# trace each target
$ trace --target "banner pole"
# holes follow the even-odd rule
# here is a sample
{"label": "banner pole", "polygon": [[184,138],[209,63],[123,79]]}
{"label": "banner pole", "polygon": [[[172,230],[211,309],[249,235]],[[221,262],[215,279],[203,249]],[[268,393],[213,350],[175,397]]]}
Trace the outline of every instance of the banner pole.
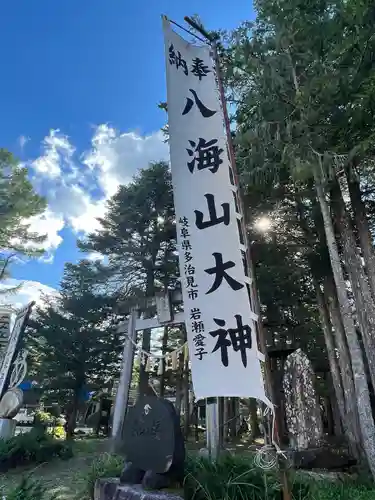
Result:
{"label": "banner pole", "polygon": [[[217,47],[217,40],[187,15],[184,19],[186,23],[201,34],[205,38],[212,49],[212,54],[216,69],[216,74],[223,114],[230,161],[234,179],[237,189],[238,196],[237,198],[242,217],[241,224],[246,250],[246,256],[248,271],[251,279],[250,292],[250,306],[254,307],[255,312],[258,316],[258,322],[256,322],[257,335],[261,349],[265,357],[265,380],[268,396],[271,402],[275,401],[270,364],[267,348],[264,328],[262,323],[259,296],[256,286],[254,265],[251,256],[251,250],[246,229],[246,218],[243,200],[236,163],[228,113],[221,68]],[[289,482],[287,473],[284,467],[280,466],[281,480],[283,495],[283,500],[292,500]],[[278,424],[280,410],[275,405],[274,409],[275,413],[275,441],[280,445],[280,438]]]}
{"label": "banner pole", "polygon": [[123,425],[128,406],[129,395],[132,375],[136,337],[137,333],[136,326],[137,313],[136,309],[132,308],[129,319],[127,334],[125,338],[123,352],[119,384],[117,389],[114,407],[112,430],[112,437],[111,448],[113,452],[118,451],[120,445],[123,428]]}

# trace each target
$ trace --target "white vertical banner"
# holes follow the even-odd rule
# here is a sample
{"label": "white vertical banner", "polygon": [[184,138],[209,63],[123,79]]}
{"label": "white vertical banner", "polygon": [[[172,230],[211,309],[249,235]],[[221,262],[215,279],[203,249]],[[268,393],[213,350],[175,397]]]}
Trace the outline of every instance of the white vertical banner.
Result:
{"label": "white vertical banner", "polygon": [[32,302],[18,312],[15,321],[12,331],[9,337],[9,341],[6,348],[4,356],[1,363],[0,374],[0,399],[3,392],[6,384],[9,373],[21,336],[23,332],[26,321],[31,311],[31,309],[35,302]]}
{"label": "white vertical banner", "polygon": [[182,289],[194,390],[197,399],[221,396],[236,397],[253,397],[270,404],[265,395],[257,344],[255,322],[257,318],[250,306],[248,288],[250,283],[245,272],[242,253],[245,249],[240,241],[239,227],[241,218],[235,198],[237,192],[230,169],[223,114],[216,80],[215,69],[208,46],[197,46],[189,43],[172,30],[169,22],[164,17],[163,24],[165,38],[170,156],[176,215]]}
{"label": "white vertical banner", "polygon": [[6,310],[0,310],[0,345],[1,345],[8,342],[10,331],[10,321],[12,313],[10,311]]}
{"label": "white vertical banner", "polygon": [[3,358],[5,354],[6,348],[9,340],[10,330],[10,324],[12,313],[8,310],[0,310],[0,366],[1,366]]}

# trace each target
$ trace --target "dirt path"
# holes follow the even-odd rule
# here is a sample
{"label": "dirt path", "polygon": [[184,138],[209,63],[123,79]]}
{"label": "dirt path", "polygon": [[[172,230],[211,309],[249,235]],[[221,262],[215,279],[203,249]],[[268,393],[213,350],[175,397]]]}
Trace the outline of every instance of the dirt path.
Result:
{"label": "dirt path", "polygon": [[16,469],[0,476],[0,492],[2,487],[5,491],[18,483],[23,474],[30,474],[34,479],[39,479],[49,488],[51,493],[56,493],[58,500],[74,500],[76,496],[82,489],[86,474],[95,458],[107,450],[107,441],[103,440],[88,440],[79,442],[75,446],[75,455],[72,459],[65,461],[55,460],[49,464],[45,464],[21,470]]}

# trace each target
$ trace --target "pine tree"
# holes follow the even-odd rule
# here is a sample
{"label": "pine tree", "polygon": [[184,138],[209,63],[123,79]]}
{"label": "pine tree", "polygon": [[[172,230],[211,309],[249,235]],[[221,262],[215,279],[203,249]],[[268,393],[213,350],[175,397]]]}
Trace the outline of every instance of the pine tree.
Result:
{"label": "pine tree", "polygon": [[[16,160],[11,153],[4,149],[0,149],[0,282],[9,276],[9,267],[14,257],[25,255],[30,256],[37,255],[41,255],[44,251],[41,247],[47,236],[33,233],[29,231],[30,225],[26,222],[29,218],[40,214],[46,209],[46,201],[35,192],[28,178],[28,172],[26,168],[21,168]],[[13,292],[17,289],[8,290],[5,293]]]}
{"label": "pine tree", "polygon": [[68,435],[73,436],[77,414],[83,391],[102,389],[111,384],[119,368],[119,357],[121,349],[121,340],[117,331],[117,325],[115,320],[113,299],[101,292],[100,280],[96,271],[88,261],[82,261],[78,264],[67,264],[61,284],[61,292],[55,297],[45,297],[44,302],[36,311],[35,320],[31,322],[28,332],[28,341],[33,346],[32,355],[34,362],[34,373],[45,390],[63,402],[68,414]]}
{"label": "pine tree", "polygon": [[[228,87],[232,98],[236,101],[237,135],[237,157],[246,183],[253,184],[261,181],[277,193],[283,190],[291,195],[290,213],[294,219],[301,211],[308,215],[305,231],[300,223],[305,238],[329,246],[329,274],[334,278],[334,294],[329,294],[337,303],[345,333],[344,344],[338,335],[335,340],[338,350],[349,348],[352,372],[346,380],[347,418],[355,430],[358,416],[368,462],[375,476],[375,435],[364,359],[358,339],[346,287],[343,260],[352,286],[359,324],[371,373],[374,379],[375,312],[370,287],[364,272],[356,243],[356,228],[349,208],[345,203],[340,169],[349,178],[353,171],[352,163],[362,163],[364,156],[372,151],[373,125],[361,103],[370,104],[373,96],[371,55],[374,49],[370,25],[370,13],[374,11],[369,2],[360,3],[322,0],[304,2],[297,0],[284,0],[276,3],[269,0],[260,0],[255,3],[259,14],[253,27],[246,23],[235,33],[229,50]],[[311,219],[312,207],[320,207],[318,218]],[[328,285],[321,280],[318,287]],[[367,265],[368,275],[372,266]]]}
{"label": "pine tree", "polygon": [[[134,295],[152,297],[157,289],[162,290],[175,286],[178,275],[176,249],[176,235],[172,185],[170,172],[167,163],[160,162],[152,164],[135,176],[131,183],[120,187],[118,191],[108,202],[108,210],[104,218],[100,219],[102,228],[96,233],[90,234],[86,241],[79,242],[83,251],[96,251],[108,257],[108,265],[106,269],[110,276],[109,280],[113,285],[118,298]],[[147,386],[148,376],[142,365],[140,371],[140,391],[144,392]],[[150,331],[143,331],[142,347],[145,351],[150,352]]]}

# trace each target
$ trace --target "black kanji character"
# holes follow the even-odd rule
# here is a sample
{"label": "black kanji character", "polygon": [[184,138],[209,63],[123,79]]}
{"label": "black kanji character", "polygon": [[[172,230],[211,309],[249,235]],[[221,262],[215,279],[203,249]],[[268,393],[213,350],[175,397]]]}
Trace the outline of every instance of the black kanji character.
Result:
{"label": "black kanji character", "polygon": [[197,356],[199,360],[201,360],[203,359],[203,355],[209,354],[203,349],[205,348],[201,347],[197,347],[196,349],[195,356]]}
{"label": "black kanji character", "polygon": [[[214,318],[214,322],[221,328],[209,332],[212,337],[218,337],[217,343],[212,352],[214,352],[221,348],[221,359],[224,366],[227,367],[229,363],[228,354],[228,347],[232,347],[235,352],[240,351],[242,363],[245,368],[247,367],[247,358],[246,349],[252,349],[252,344],[251,329],[249,325],[243,325],[242,319],[241,315],[235,315],[237,326],[237,328],[231,329],[224,329],[225,324],[225,320]],[[229,334],[230,340],[227,337]]]}
{"label": "black kanji character", "polygon": [[182,239],[181,245],[182,249],[186,251],[187,250],[191,250],[192,248],[191,244],[189,239],[184,239],[183,241]]}
{"label": "black kanji character", "polygon": [[193,337],[193,341],[195,345],[195,347],[205,347],[205,341],[206,337],[200,333],[199,333]]}
{"label": "black kanji character", "polygon": [[190,237],[188,229],[186,227],[182,227],[180,231],[180,233],[183,238],[187,238],[189,235]]}
{"label": "black kanji character", "polygon": [[198,292],[196,288],[193,288],[188,290],[188,296],[191,300],[195,300],[198,296]]}
{"label": "black kanji character", "polygon": [[187,228],[189,226],[189,222],[187,218],[185,217],[180,217],[179,222],[179,224],[185,228]]}
{"label": "black kanji character", "polygon": [[180,67],[182,67],[185,74],[186,75],[188,75],[188,69],[186,61],[182,58],[181,54],[179,51],[175,52],[173,44],[171,44],[169,48],[169,62],[171,65],[175,65],[177,70]]}
{"label": "black kanji character", "polygon": [[200,319],[201,317],[201,312],[199,308],[192,308],[190,312],[190,319],[196,321]]}
{"label": "black kanji character", "polygon": [[185,115],[189,113],[193,106],[195,100],[195,103],[203,117],[206,118],[212,117],[217,111],[210,110],[210,109],[205,106],[199,98],[197,94],[193,89],[189,89],[193,96],[194,97],[194,101],[191,99],[192,98],[187,98],[187,101],[184,109],[181,115]]}
{"label": "black kanji character", "polygon": [[219,167],[224,161],[219,157],[223,153],[223,149],[217,146],[218,139],[213,139],[207,142],[204,138],[199,138],[198,144],[190,139],[189,142],[193,149],[187,149],[189,156],[193,156],[192,161],[187,163],[190,172],[193,173],[196,164],[198,170],[209,169],[213,174],[216,173]]}
{"label": "black kanji character", "polygon": [[187,287],[197,288],[195,287],[199,286],[195,283],[195,277],[193,276],[188,276],[186,277],[187,283]]}
{"label": "black kanji character", "polygon": [[[200,334],[200,333],[204,332],[204,323],[201,321],[193,321],[191,327],[192,325],[192,332]],[[196,336],[193,340],[197,345],[198,340],[196,339],[200,336]],[[201,334],[200,337],[204,338]]]}
{"label": "black kanji character", "polygon": [[223,210],[223,216],[219,217],[217,216],[215,204],[214,195],[208,193],[204,195],[207,201],[209,216],[209,220],[203,222],[204,215],[201,211],[195,210],[196,220],[196,227],[199,229],[203,229],[214,226],[221,223],[224,223],[224,225],[229,225],[230,219],[230,210],[229,203],[222,203],[221,206]]}
{"label": "black kanji character", "polygon": [[185,265],[185,274],[194,275],[195,273],[195,267],[190,264],[189,265]]}
{"label": "black kanji character", "polygon": [[191,252],[186,251],[184,255],[185,262],[187,262],[187,263],[191,261],[193,258],[191,254]]}
{"label": "black kanji character", "polygon": [[202,77],[207,76],[207,74],[212,70],[209,70],[207,65],[205,65],[203,60],[199,58],[194,58],[192,62],[191,72],[201,80],[202,80]]}
{"label": "black kanji character", "polygon": [[205,269],[205,272],[210,275],[215,275],[215,279],[213,284],[211,288],[205,293],[207,294],[211,293],[217,290],[222,283],[224,278],[228,284],[234,291],[238,291],[244,287],[244,284],[238,282],[225,271],[234,267],[235,267],[235,263],[232,261],[223,262],[223,257],[221,253],[215,252],[214,251],[213,255],[215,259],[215,266],[211,268]]}
{"label": "black kanji character", "polygon": [[183,240],[181,244],[181,248],[184,250],[191,250],[192,248],[189,240]]}

